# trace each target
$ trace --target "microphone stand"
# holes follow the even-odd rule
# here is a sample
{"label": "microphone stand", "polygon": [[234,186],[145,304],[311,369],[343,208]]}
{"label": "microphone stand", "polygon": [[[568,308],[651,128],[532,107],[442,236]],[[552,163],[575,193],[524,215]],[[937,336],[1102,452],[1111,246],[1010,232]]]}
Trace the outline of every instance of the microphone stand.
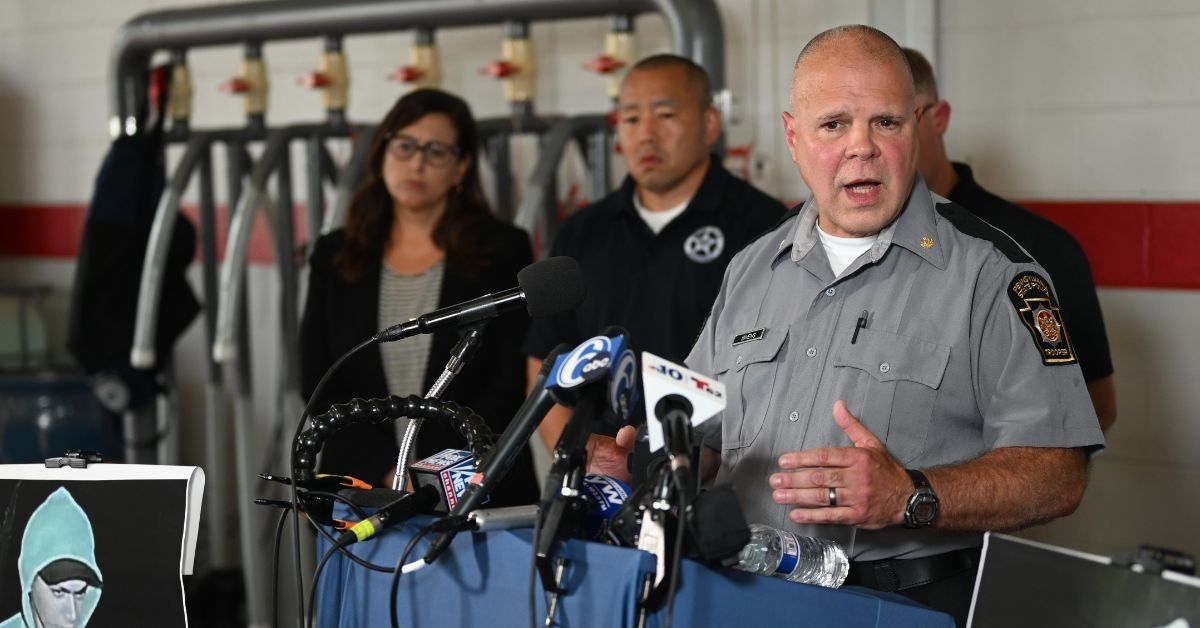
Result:
{"label": "microphone stand", "polygon": [[665,450],[670,464],[661,466],[655,479],[657,486],[656,498],[644,515],[643,531],[657,532],[662,537],[650,540],[649,546],[644,548],[656,555],[658,570],[652,586],[646,591],[640,605],[641,612],[667,607],[665,625],[670,625],[674,595],[677,589],[684,542],[698,485],[693,472],[693,431],[690,421],[693,410],[691,403],[681,396],[669,394],[656,405],[655,412],[662,424]]}
{"label": "microphone stand", "polygon": [[539,513],[541,520],[539,536],[535,539],[536,565],[545,591],[557,593],[561,592],[555,571],[552,548],[555,542],[569,532],[577,532],[581,525],[586,501],[581,492],[586,464],[586,447],[598,401],[596,397],[603,389],[586,392],[580,403],[575,404],[574,410],[555,447],[554,458],[546,478]]}
{"label": "microphone stand", "polygon": [[[482,330],[488,321],[486,320],[468,326],[453,350],[442,373],[424,396],[428,399],[438,399],[453,379],[474,356],[482,342]],[[392,488],[397,491],[404,491],[407,479],[407,464],[423,421],[419,419],[410,419],[400,444],[396,467],[396,472]]]}

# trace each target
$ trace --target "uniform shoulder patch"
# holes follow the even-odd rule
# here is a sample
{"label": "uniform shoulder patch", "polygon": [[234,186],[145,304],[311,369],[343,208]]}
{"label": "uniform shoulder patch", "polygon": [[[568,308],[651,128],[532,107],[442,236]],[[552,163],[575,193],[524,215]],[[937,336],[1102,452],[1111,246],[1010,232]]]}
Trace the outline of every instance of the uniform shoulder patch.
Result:
{"label": "uniform shoulder patch", "polygon": [[1072,346],[1059,308],[1047,280],[1036,272],[1026,271],[1017,274],[1008,287],[1007,292],[1021,320],[1029,331],[1045,365],[1064,365],[1077,363],[1077,358]]}
{"label": "uniform shoulder patch", "polygon": [[966,235],[989,241],[1013,263],[1029,263],[1033,261],[1027,253],[1007,233],[976,216],[964,208],[954,203],[943,203],[936,206],[937,212],[946,219],[958,230]]}

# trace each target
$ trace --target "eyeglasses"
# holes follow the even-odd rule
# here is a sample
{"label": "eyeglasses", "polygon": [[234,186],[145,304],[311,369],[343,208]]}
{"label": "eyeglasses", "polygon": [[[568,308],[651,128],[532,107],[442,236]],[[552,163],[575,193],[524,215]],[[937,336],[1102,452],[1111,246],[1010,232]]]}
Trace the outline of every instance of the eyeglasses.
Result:
{"label": "eyeglasses", "polygon": [[455,147],[435,141],[430,141],[423,144],[410,136],[389,134],[384,137],[388,140],[387,151],[394,158],[399,161],[406,161],[412,158],[417,152],[421,152],[426,163],[433,167],[445,167],[454,163],[459,155],[459,150]]}

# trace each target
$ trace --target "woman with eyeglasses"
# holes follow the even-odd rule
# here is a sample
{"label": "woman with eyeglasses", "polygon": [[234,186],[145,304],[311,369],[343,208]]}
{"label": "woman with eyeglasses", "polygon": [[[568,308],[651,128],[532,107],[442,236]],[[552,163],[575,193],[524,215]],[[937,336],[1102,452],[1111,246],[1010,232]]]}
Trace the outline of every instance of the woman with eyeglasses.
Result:
{"label": "woman with eyeglasses", "polygon": [[[308,293],[301,329],[302,389],[307,400],[322,375],[339,356],[379,330],[436,309],[515,286],[517,272],[532,261],[531,244],[525,232],[492,217],[479,178],[477,129],[469,106],[458,97],[438,90],[420,89],[400,98],[382,121],[371,144],[364,181],[350,202],[344,228],[320,238],[312,255]],[[425,395],[440,374],[460,334],[451,329],[366,348],[340,366],[313,407],[315,415],[354,398]],[[524,399],[524,359],[519,346],[527,327],[527,314],[513,311],[486,324],[479,350],[441,396],[477,411],[499,435]],[[405,421],[343,428],[324,443],[318,464],[321,472],[351,475],[376,486],[390,483]],[[534,503],[537,495],[531,458],[527,449],[493,495],[492,506]],[[465,441],[453,428],[435,421],[424,421],[415,449],[417,460],[448,448],[465,449]]]}

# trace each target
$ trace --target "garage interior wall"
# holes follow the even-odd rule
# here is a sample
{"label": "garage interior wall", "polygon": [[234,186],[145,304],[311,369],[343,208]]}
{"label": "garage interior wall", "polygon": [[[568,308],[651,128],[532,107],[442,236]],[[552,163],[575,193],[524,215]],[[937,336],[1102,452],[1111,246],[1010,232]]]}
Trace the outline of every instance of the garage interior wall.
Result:
{"label": "garage interior wall", "polygon": [[[1032,538],[1106,555],[1147,542],[1200,554],[1200,386],[1200,264],[1193,249],[1200,226],[1200,185],[1194,153],[1200,126],[1200,5],[1192,0],[982,0],[940,3],[936,35],[942,95],[954,105],[947,146],[953,158],[971,163],[981,184],[1008,198],[1060,208],[1075,224],[1102,235],[1084,242],[1096,272],[1114,357],[1120,413],[1106,451],[1094,460],[1088,495],[1075,515],[1025,533]],[[168,0],[0,0],[0,243],[0,284],[50,284],[55,291],[39,307],[54,360],[66,362],[65,327],[76,243],[96,172],[108,144],[107,61],[118,26],[139,13],[193,4]],[[793,202],[806,192],[784,148],[779,112],[786,107],[792,61],[807,38],[832,25],[872,21],[872,2],[821,0],[720,0],[726,36],[727,82],[735,97],[728,133],[730,146],[751,146],[750,178],[771,195]],[[532,25],[539,66],[537,110],[578,114],[606,110],[603,80],[580,67],[601,50],[607,19]],[[498,56],[504,29],[498,25],[438,32],[444,88],[464,95],[480,118],[507,114],[500,85],[477,70]],[[349,119],[375,122],[406,88],[385,78],[406,60],[412,33],[348,37],[344,43],[351,71]],[[264,45],[271,85],[268,121],[273,125],[321,119],[320,97],[296,83],[299,76],[315,68],[322,42],[310,40]],[[249,270],[255,389],[263,439],[274,407],[278,285],[273,267],[259,260]],[[217,89],[236,72],[242,51],[237,47],[191,51],[195,128],[242,124],[241,102]],[[202,330],[195,323],[175,351],[182,424],[182,463],[202,463]],[[637,19],[637,48],[642,55],[669,49],[664,23],[655,15]],[[216,190],[224,190],[219,152]],[[516,172],[528,173],[533,161],[524,158]]]}

